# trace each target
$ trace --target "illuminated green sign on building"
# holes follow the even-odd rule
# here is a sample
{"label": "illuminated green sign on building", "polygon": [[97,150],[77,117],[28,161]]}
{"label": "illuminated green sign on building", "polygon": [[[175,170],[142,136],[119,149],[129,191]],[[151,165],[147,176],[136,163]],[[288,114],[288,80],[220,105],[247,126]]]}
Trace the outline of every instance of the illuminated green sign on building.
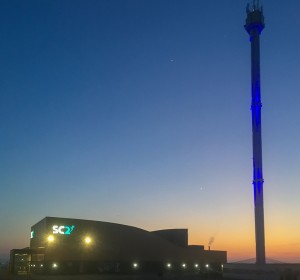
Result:
{"label": "illuminated green sign on building", "polygon": [[60,226],[56,225],[53,225],[52,230],[53,230],[53,234],[54,234],[70,235],[71,234],[75,227],[74,225],[70,226],[66,226],[64,225]]}

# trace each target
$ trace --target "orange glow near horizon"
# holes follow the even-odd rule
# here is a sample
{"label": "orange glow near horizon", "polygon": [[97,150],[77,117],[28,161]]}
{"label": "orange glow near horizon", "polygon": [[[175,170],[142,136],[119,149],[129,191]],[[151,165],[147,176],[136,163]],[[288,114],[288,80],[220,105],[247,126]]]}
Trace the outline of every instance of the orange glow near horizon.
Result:
{"label": "orange glow near horizon", "polygon": [[[219,239],[211,245],[211,250],[222,250],[227,251],[228,262],[233,262],[247,260],[255,258],[255,240],[248,240],[244,238],[235,238],[235,237],[231,239],[224,236],[223,240]],[[295,263],[300,262],[300,243],[284,243],[283,239],[277,239],[276,241],[274,237],[272,240],[267,240],[266,245],[266,252],[267,262],[274,262],[278,261],[283,262],[288,262]],[[195,239],[191,239],[190,244],[204,245],[206,251],[208,250],[208,246],[199,240]]]}
{"label": "orange glow near horizon", "polygon": [[[290,227],[280,225],[278,226],[267,224],[265,232],[266,242],[265,246],[267,262],[288,262],[293,263],[300,262],[300,241],[299,243],[297,234],[300,230],[296,230],[292,232],[289,231]],[[214,241],[211,245],[211,250],[222,250],[227,251],[228,262],[233,262],[247,260],[255,258],[255,245],[254,226],[252,230],[250,223],[250,225],[241,229],[233,230],[229,228],[224,228],[222,234],[218,233],[215,237]],[[205,229],[192,228],[194,229],[189,230],[189,244],[200,245],[204,245],[206,251],[208,248],[208,244],[209,236]]]}

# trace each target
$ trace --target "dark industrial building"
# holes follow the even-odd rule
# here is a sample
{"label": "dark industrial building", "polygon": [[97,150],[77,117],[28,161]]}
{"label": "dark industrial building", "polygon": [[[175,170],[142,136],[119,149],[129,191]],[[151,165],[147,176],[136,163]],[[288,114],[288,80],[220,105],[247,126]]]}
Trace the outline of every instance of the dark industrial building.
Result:
{"label": "dark industrial building", "polygon": [[35,273],[91,273],[114,272],[126,273],[133,272],[155,272],[162,273],[167,272],[212,270],[220,272],[227,259],[227,251],[204,250],[204,246],[198,245],[188,245],[188,229],[176,229],[160,230],[151,232],[130,226],[113,223],[86,220],[51,217],[47,217],[31,227],[30,248],[11,250],[10,267],[11,272],[16,273],[28,272]]}

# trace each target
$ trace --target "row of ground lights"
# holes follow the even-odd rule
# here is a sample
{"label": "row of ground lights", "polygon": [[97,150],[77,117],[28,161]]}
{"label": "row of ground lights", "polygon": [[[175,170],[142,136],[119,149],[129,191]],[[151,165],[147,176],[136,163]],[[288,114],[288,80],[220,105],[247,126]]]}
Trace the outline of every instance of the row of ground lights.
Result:
{"label": "row of ground lights", "polygon": [[[134,269],[137,269],[139,266],[139,264],[135,262],[136,263],[132,263],[134,264],[132,265]],[[171,263],[167,263],[166,265],[169,269],[172,268],[172,264]],[[53,268],[57,268],[58,266],[58,264],[57,263],[53,263],[52,266]],[[187,266],[184,262],[182,265],[182,268],[186,268]],[[194,265],[195,268],[199,268],[199,265],[197,264]],[[209,264],[207,264],[204,266],[208,269],[209,268]],[[41,267],[43,266],[41,263]],[[36,265],[31,265],[34,266]]]}
{"label": "row of ground lights", "polygon": [[[133,268],[136,269],[139,267],[138,263],[134,262],[136,263],[133,263]],[[172,264],[170,263],[168,263],[166,264],[167,268],[171,269],[172,268]],[[184,262],[181,266],[183,267],[181,268],[185,268],[183,269],[187,268],[187,266]],[[195,269],[196,268],[199,268],[199,264],[194,264]],[[204,266],[208,269],[209,268],[209,264],[207,264]]]}

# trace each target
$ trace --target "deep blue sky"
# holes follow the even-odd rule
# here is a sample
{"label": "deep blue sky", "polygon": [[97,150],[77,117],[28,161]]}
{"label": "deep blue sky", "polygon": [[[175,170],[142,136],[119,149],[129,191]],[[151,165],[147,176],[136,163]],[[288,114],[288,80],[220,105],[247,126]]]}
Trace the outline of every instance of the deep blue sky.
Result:
{"label": "deep blue sky", "polygon": [[[254,247],[250,94],[250,47],[248,35],[243,28],[247,1],[197,0],[66,0],[6,1],[0,2],[0,118],[0,182],[1,186],[0,207],[0,257],[7,256],[10,249],[29,246],[30,226],[46,216],[54,216],[93,219],[132,225],[149,230],[178,227],[189,227],[190,243],[207,244],[210,237],[215,236],[214,249],[228,250],[229,260],[254,256]],[[261,67],[263,114],[263,151],[267,253],[270,257],[300,261],[299,183],[300,179],[300,82],[300,1],[263,0],[266,27],[261,37]]]}

